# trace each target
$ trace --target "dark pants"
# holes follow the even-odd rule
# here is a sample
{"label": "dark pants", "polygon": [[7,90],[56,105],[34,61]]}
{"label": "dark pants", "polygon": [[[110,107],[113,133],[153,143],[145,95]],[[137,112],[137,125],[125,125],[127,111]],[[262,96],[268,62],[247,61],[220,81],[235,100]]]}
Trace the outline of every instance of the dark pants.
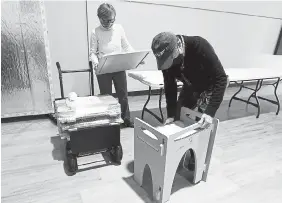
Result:
{"label": "dark pants", "polygon": [[[186,107],[192,110],[199,111],[197,112],[204,113],[205,110],[208,104],[212,93],[211,94],[211,90],[208,90],[201,93],[195,92],[192,88],[192,86],[184,85],[179,95],[178,101],[177,103],[176,118],[174,119],[178,120],[180,119],[180,115],[181,107]],[[200,120],[200,118],[197,118],[196,121]]]}
{"label": "dark pants", "polygon": [[99,84],[100,92],[103,95],[108,94],[112,95],[112,81],[113,81],[118,99],[119,102],[121,106],[121,116],[124,121],[129,121],[130,119],[130,114],[128,100],[127,81],[125,70],[120,72],[97,75],[98,83]]}

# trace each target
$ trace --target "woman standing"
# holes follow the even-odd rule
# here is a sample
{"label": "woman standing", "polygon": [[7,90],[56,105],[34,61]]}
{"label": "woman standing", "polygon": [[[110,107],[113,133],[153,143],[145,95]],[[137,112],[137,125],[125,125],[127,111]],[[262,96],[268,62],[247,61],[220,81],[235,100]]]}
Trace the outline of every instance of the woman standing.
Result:
{"label": "woman standing", "polygon": [[[97,27],[92,31],[90,43],[90,60],[92,61],[94,69],[98,67],[99,60],[103,55],[112,53],[117,52],[122,52],[133,51],[133,49],[129,43],[126,37],[123,27],[119,24],[115,24],[116,11],[112,5],[107,3],[104,3],[99,6],[97,13],[98,17],[100,21],[100,26]],[[119,102],[121,106],[121,116],[124,121],[124,127],[133,127],[133,124],[130,118],[130,113],[128,101],[127,80],[125,71],[119,72],[97,75],[98,82],[101,94],[112,94],[112,81],[114,84],[115,88]]]}

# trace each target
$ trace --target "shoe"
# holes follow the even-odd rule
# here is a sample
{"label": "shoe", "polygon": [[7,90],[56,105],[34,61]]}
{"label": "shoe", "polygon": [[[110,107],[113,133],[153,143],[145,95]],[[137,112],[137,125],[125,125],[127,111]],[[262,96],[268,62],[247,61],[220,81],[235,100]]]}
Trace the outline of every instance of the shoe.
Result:
{"label": "shoe", "polygon": [[125,120],[122,126],[126,128],[134,128],[134,123],[133,122],[129,120]]}

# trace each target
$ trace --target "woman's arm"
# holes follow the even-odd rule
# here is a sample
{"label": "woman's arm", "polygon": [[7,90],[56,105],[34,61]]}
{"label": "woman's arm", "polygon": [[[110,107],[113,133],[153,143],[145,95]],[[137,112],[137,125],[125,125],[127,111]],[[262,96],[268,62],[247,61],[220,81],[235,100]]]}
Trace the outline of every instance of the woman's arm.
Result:
{"label": "woman's arm", "polygon": [[98,64],[99,63],[98,58],[98,42],[97,37],[95,33],[95,30],[93,30],[91,35],[90,42],[90,54],[89,58],[91,62],[92,60],[93,65],[96,64]]}
{"label": "woman's arm", "polygon": [[124,30],[122,26],[120,24],[121,39],[121,43],[123,51],[127,52],[134,51],[133,47],[132,47],[128,41]]}

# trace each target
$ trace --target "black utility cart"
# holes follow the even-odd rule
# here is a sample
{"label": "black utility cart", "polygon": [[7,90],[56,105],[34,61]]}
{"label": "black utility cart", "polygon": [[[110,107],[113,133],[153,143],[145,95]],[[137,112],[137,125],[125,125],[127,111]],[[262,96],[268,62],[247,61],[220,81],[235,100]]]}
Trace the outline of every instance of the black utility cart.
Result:
{"label": "black utility cart", "polygon": [[66,155],[65,164],[70,175],[74,175],[78,169],[77,158],[83,156],[92,155],[96,153],[109,152],[112,163],[120,164],[123,154],[122,147],[120,143],[120,124],[122,121],[120,117],[120,106],[116,99],[111,96],[91,96],[87,97],[78,97],[75,102],[76,108],[71,108],[67,106],[65,99],[55,101],[57,124],[59,132],[61,138],[66,140]]}
{"label": "black utility cart", "polygon": [[[120,164],[123,156],[123,152],[120,140],[120,124],[122,123],[120,105],[117,99],[109,95],[93,96],[94,92],[93,83],[93,69],[90,62],[89,64],[90,68],[83,70],[62,70],[59,62],[56,63],[58,69],[61,92],[61,98],[56,100],[54,103],[55,109],[55,113],[59,134],[62,139],[66,140],[65,154],[65,165],[69,174],[70,175],[74,175],[78,169],[77,158],[79,157],[91,155],[104,152],[109,152],[111,161],[117,164]],[[90,73],[91,85],[91,96],[85,97],[79,97],[71,104],[67,102],[68,98],[65,98],[63,84],[63,73],[68,74],[78,72],[86,72]]]}

